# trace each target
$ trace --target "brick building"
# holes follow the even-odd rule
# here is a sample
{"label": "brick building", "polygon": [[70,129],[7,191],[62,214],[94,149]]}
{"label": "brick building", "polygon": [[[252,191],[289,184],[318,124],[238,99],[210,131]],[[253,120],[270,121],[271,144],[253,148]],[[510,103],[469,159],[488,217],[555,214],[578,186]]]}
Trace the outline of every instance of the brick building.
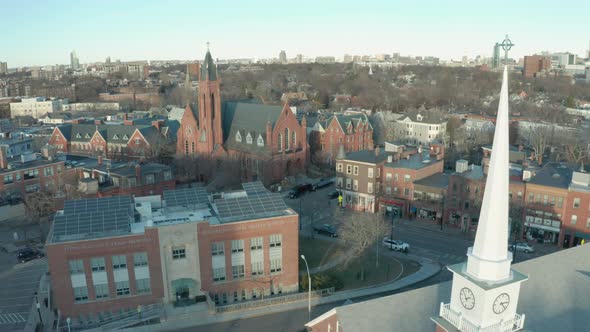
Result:
{"label": "brick building", "polygon": [[101,156],[113,159],[119,159],[149,157],[158,154],[161,149],[167,144],[167,139],[160,131],[160,122],[156,121],[151,125],[135,125],[127,121],[122,125],[101,124],[100,120],[97,124],[87,124],[75,123],[62,125],[55,128],[49,140],[49,144],[56,147],[59,152],[79,155],[92,156]]}
{"label": "brick building", "polygon": [[181,124],[177,136],[177,155],[181,157],[202,156],[217,159],[230,158],[240,160],[242,165],[242,179],[259,179],[266,183],[281,181],[287,175],[303,171],[308,161],[308,145],[306,135],[306,121],[305,117],[299,122],[287,104],[282,107],[242,102],[221,102],[220,79],[211,55],[208,51],[202,65],[199,81],[198,102],[196,107],[187,106],[181,120]]}
{"label": "brick building", "polygon": [[319,121],[313,126],[309,136],[309,141],[312,155],[321,154],[321,157],[325,162],[332,163],[338,152],[340,145],[343,145],[346,153],[364,150],[371,150],[374,148],[373,135],[373,128],[365,114],[351,115],[340,115],[334,114],[332,117],[324,121]]}
{"label": "brick building", "polygon": [[568,194],[566,207],[559,239],[559,245],[565,248],[579,245],[590,241],[590,173],[578,171],[573,173],[571,182],[568,189]]}
{"label": "brick building", "polygon": [[244,190],[208,195],[203,188],[190,188],[165,191],[163,195],[142,197],[118,196],[104,198],[67,201],[63,211],[57,212],[46,246],[56,306],[64,317],[72,317],[75,322],[84,321],[96,326],[100,318],[135,309],[139,304],[174,303],[193,305],[204,300],[222,305],[298,291],[298,215],[286,206],[281,196],[266,191],[260,182],[244,184]]}
{"label": "brick building", "polygon": [[523,75],[528,78],[536,77],[538,75],[543,72],[548,72],[551,68],[551,60],[549,57],[535,55],[531,56],[524,56],[524,64]]}

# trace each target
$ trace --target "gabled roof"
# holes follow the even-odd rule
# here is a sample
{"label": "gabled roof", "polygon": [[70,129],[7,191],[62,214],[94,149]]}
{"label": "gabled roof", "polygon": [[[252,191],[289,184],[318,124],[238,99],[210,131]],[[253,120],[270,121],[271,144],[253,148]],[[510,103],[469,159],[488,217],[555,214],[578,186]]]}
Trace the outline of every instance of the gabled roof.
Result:
{"label": "gabled roof", "polygon": [[242,130],[259,133],[266,133],[266,125],[270,120],[271,128],[273,129],[283,110],[283,106],[275,106],[252,103],[236,102],[225,102],[223,105],[223,111],[222,124],[224,135],[224,140],[226,140],[230,137],[234,137],[237,130]]}
{"label": "gabled roof", "polygon": [[530,184],[532,184],[557,188],[566,189],[569,187],[572,177],[573,172],[573,168],[569,165],[561,163],[547,163],[541,170],[537,171],[533,177],[529,181]]}
{"label": "gabled roof", "polygon": [[70,142],[89,142],[97,130],[98,130],[101,136],[109,143],[126,143],[134,133],[137,128],[150,143],[157,139],[161,138],[159,131],[154,126],[137,126],[105,125],[83,124],[68,124],[59,126],[59,129]]}

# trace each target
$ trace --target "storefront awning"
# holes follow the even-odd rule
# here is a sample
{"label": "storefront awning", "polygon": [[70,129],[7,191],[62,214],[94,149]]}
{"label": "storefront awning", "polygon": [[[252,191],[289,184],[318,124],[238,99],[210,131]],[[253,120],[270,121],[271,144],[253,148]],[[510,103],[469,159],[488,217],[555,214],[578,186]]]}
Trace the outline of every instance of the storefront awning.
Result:
{"label": "storefront awning", "polygon": [[575,235],[575,237],[582,238],[586,240],[590,240],[590,234],[581,232],[576,232]]}
{"label": "storefront awning", "polygon": [[533,228],[542,229],[547,231],[559,233],[560,231],[560,229],[555,227],[547,226],[539,224],[527,222],[525,222],[525,226],[528,226]]}

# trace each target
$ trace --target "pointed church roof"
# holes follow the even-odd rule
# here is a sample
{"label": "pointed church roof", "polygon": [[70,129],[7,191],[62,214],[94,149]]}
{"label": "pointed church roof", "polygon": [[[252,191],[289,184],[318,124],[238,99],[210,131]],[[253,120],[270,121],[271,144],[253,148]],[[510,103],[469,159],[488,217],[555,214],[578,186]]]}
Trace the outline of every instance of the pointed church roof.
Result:
{"label": "pointed church roof", "polygon": [[209,49],[206,54],[205,58],[201,67],[201,71],[200,80],[203,81],[208,80],[213,81],[217,80],[217,69],[210,52]]}
{"label": "pointed church roof", "polygon": [[496,126],[494,135],[491,158],[475,241],[473,247],[468,251],[467,273],[477,279],[494,282],[506,279],[510,276],[510,263],[512,259],[512,255],[508,253],[509,187],[509,127],[508,116],[509,112],[508,97],[508,78],[507,69],[505,66],[504,71],[497,116]]}

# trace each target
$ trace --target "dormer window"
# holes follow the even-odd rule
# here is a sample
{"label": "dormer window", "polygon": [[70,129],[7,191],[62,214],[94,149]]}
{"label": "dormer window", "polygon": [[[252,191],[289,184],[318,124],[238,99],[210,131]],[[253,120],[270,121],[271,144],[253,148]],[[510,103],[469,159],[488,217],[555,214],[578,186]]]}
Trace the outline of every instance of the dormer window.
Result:
{"label": "dormer window", "polygon": [[423,115],[422,117],[419,113],[416,118],[418,122],[419,121],[422,121],[423,117]]}
{"label": "dormer window", "polygon": [[119,138],[117,134],[116,133],[113,137],[113,139],[118,140]]}
{"label": "dormer window", "polygon": [[236,142],[242,142],[242,138],[240,133],[241,132],[237,131],[235,137]]}
{"label": "dormer window", "polygon": [[76,133],[76,138],[81,138],[81,136],[79,132],[77,135]]}
{"label": "dormer window", "polygon": [[250,133],[248,133],[246,137],[246,143],[248,144],[252,144],[253,140],[252,142],[252,137]]}
{"label": "dormer window", "polygon": [[90,138],[90,135],[87,133],[86,132],[85,138]]}
{"label": "dormer window", "polygon": [[257,141],[257,146],[262,147],[264,146],[264,140],[262,136],[260,135],[259,134]]}
{"label": "dormer window", "polygon": [[124,135],[123,138],[124,140],[128,140],[129,139],[127,135]]}

